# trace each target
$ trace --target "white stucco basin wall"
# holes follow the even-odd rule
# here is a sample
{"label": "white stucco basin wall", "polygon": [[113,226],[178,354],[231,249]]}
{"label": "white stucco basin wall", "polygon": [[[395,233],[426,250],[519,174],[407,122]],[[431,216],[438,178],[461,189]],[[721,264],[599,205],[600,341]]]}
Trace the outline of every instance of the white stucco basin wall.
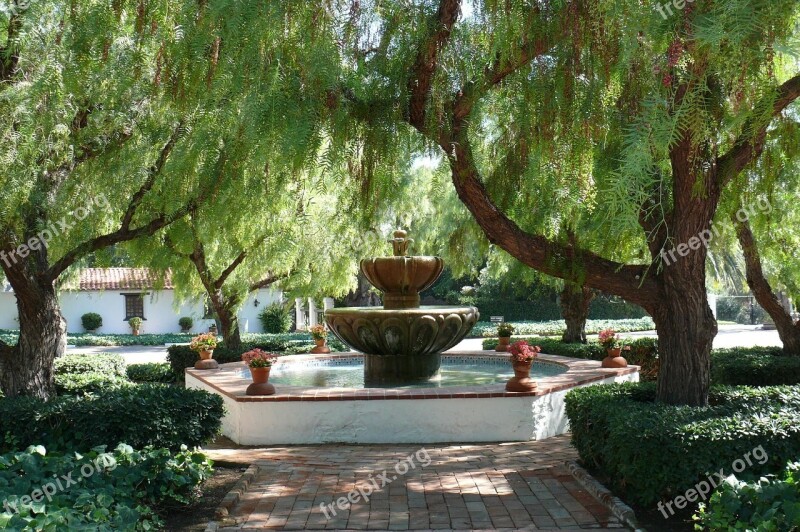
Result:
{"label": "white stucco basin wall", "polygon": [[322,389],[281,386],[276,396],[263,397],[246,397],[243,392],[249,381],[241,377],[242,364],[225,364],[217,371],[186,370],[186,386],[219,394],[224,398],[226,409],[222,430],[224,435],[241,445],[269,445],[335,443],[416,443],[522,441],[542,439],[567,432],[569,428],[564,408],[564,398],[570,389],[580,386],[639,380],[638,367],[633,366],[620,370],[603,370],[598,362],[543,355],[543,361],[567,365],[566,373],[538,380],[539,388],[535,393],[517,394],[505,392],[503,385],[423,389],[381,390]]}

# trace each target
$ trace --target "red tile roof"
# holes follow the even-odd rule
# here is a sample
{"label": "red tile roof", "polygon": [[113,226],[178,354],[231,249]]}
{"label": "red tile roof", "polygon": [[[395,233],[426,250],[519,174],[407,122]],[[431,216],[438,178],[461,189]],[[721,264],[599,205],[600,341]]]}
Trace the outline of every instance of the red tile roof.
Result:
{"label": "red tile roof", "polygon": [[162,289],[173,289],[170,272],[163,273],[145,268],[84,268],[79,271],[79,278],[77,284],[73,282],[68,283],[68,289],[76,290],[133,290],[150,289],[158,287]]}

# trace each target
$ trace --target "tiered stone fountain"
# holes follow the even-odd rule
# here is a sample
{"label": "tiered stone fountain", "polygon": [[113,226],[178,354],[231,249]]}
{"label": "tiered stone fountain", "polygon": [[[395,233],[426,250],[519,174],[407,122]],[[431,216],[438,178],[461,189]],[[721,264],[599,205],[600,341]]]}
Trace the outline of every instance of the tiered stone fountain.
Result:
{"label": "tiered stone fountain", "polygon": [[468,334],[479,318],[479,313],[476,307],[435,306],[421,307],[419,293],[432,285],[443,271],[442,258],[429,256],[407,256],[410,240],[405,231],[397,230],[391,240],[394,256],[361,260],[360,268],[370,283],[384,293],[383,307],[354,307],[329,309],[324,316],[329,328],[341,341],[364,354],[365,385],[370,386],[385,386],[411,384],[427,381],[437,374],[440,366],[440,354],[456,345]]}

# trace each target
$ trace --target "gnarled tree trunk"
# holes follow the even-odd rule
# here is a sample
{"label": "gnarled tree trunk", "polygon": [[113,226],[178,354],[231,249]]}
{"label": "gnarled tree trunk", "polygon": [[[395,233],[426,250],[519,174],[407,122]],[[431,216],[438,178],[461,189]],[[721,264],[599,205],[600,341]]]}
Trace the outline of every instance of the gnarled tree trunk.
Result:
{"label": "gnarled tree trunk", "polygon": [[14,290],[19,314],[20,336],[17,346],[4,346],[0,353],[0,385],[6,396],[32,396],[46,399],[54,395],[53,360],[63,355],[66,349],[66,323],[60,310],[57,294],[52,281],[31,271],[21,261],[3,269]]}
{"label": "gnarled tree trunk", "polygon": [[587,343],[585,327],[588,318],[590,305],[595,296],[595,291],[585,287],[577,285],[573,283],[565,282],[564,287],[560,295],[560,304],[562,316],[566,323],[566,329],[562,337],[562,341],[566,343]]}
{"label": "gnarled tree trunk", "polygon": [[710,357],[714,338],[717,333],[717,323],[708,304],[705,281],[705,271],[688,267],[666,268],[662,287],[663,293],[652,314],[658,335],[660,366],[657,388],[658,400],[671,404],[680,404],[700,406],[707,404],[710,384]]}
{"label": "gnarled tree trunk", "polygon": [[764,274],[756,241],[749,224],[746,220],[742,223],[734,215],[733,220],[736,226],[737,236],[742,249],[745,261],[747,283],[760,306],[767,312],[774,322],[783,346],[784,351],[787,355],[800,356],[800,321],[795,322],[791,314],[787,312],[779,298],[774,292]]}

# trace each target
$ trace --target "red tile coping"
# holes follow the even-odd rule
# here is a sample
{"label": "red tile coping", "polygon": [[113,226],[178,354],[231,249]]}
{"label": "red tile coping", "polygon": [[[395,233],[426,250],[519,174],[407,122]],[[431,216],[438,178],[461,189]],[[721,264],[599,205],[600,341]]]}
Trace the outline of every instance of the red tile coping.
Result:
{"label": "red tile coping", "polygon": [[[373,400],[444,399],[540,396],[617,376],[629,375],[639,371],[639,365],[618,369],[606,369],[597,361],[542,354],[539,358],[544,362],[549,362],[567,367],[566,372],[537,380],[537,390],[530,392],[506,392],[504,384],[477,386],[456,386],[436,388],[395,389],[391,388],[325,388],[282,385],[276,386],[278,394],[268,396],[246,396],[245,391],[251,380],[239,375],[244,366],[242,362],[223,364],[217,370],[198,370],[187,368],[186,373],[201,381],[218,392],[238,402],[332,401]],[[294,360],[326,360],[349,357],[361,357],[360,352],[324,355],[291,355]],[[482,351],[444,353],[442,357],[453,356],[497,357],[505,360],[508,355]]]}

